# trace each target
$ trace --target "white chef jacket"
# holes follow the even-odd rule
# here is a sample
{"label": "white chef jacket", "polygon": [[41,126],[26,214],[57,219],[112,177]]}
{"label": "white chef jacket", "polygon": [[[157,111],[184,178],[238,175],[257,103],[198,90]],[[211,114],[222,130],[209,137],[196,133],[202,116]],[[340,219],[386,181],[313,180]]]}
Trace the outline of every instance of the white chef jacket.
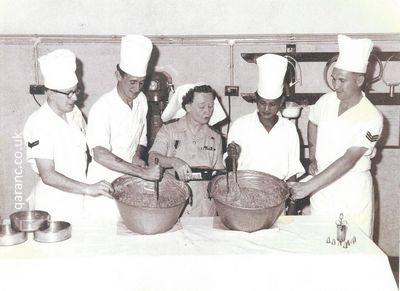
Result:
{"label": "white chef jacket", "polygon": [[[146,96],[142,92],[133,100],[132,109],[122,100],[117,91],[117,88],[115,88],[101,97],[91,108],[89,114],[87,133],[87,142],[91,152],[96,146],[100,146],[109,150],[114,154],[127,162],[131,162],[139,145],[147,146],[147,127],[146,118],[148,107]],[[89,165],[88,176],[89,181],[96,182],[103,179],[111,182],[123,174],[116,172],[104,167],[93,160]]]}
{"label": "white chef jacket", "polygon": [[294,175],[302,175],[305,171],[300,161],[300,146],[298,134],[295,126],[293,123],[279,115],[278,121],[269,132],[264,127],[259,120],[257,110],[239,118],[232,124],[228,137],[228,144],[233,141],[241,146],[241,153],[238,160],[238,170],[255,170],[269,174],[285,180]]}
{"label": "white chef jacket", "polygon": [[[148,109],[147,98],[142,92],[133,100],[132,109],[122,100],[117,91],[117,88],[115,88],[101,97],[91,108],[89,114],[87,133],[87,142],[90,150],[93,156],[93,148],[100,146],[107,149],[120,158],[131,163],[139,144],[145,146],[147,145],[147,122],[146,117]],[[111,223],[115,224],[119,216],[118,210],[114,201],[104,196],[98,197],[93,197],[85,196],[85,211],[89,217],[97,217],[106,223]],[[110,183],[124,174],[113,171],[99,164],[93,159],[89,165],[88,174],[88,181],[94,183],[104,179]]]}
{"label": "white chef jacket", "polygon": [[[155,152],[168,157],[176,157],[181,159],[187,163],[192,167],[205,167],[213,169],[223,169],[222,156],[222,140],[220,134],[213,130],[207,125],[203,126],[195,136],[188,128],[186,115],[178,120],[162,126],[157,135],[150,152]],[[193,197],[193,201],[192,206],[187,205],[183,214],[186,216],[214,216],[216,212],[214,203],[208,197],[207,188],[209,181],[189,181],[188,184],[192,191]],[[174,174],[173,169],[167,169],[172,174]]]}
{"label": "white chef jacket", "polygon": [[324,94],[310,110],[309,120],[318,126],[316,149],[316,158],[319,172],[323,171],[344,154],[350,147],[364,147],[368,149],[357,163],[343,176],[318,192],[311,197],[311,214],[334,217],[338,218],[340,213],[354,220],[367,235],[372,235],[373,215],[373,187],[370,172],[371,159],[375,153],[375,145],[382,131],[383,123],[383,116],[364,95],[358,104],[338,116],[340,102],[335,92]]}
{"label": "white chef jacket", "polygon": [[[85,130],[85,123],[80,111],[75,105],[73,110],[66,114],[67,122],[53,111],[46,102],[37,111],[30,115],[26,123],[23,131],[24,141],[27,149],[26,154],[27,161],[35,172],[39,174],[35,158],[53,160],[56,171],[72,179],[82,182],[86,181],[87,156],[86,152],[87,150],[84,132]],[[50,213],[52,221],[59,220],[74,221],[80,219],[84,213],[83,204],[83,195],[65,192],[44,184],[40,179],[31,193],[29,199],[29,205],[30,209],[44,210]]]}

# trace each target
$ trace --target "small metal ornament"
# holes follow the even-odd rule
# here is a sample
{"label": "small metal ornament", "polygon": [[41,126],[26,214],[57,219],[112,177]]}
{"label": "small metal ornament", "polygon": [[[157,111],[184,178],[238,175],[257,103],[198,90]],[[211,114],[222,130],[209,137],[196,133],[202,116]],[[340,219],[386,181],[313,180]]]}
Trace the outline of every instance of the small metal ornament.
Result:
{"label": "small metal ornament", "polygon": [[356,238],[354,235],[351,240],[349,239],[346,240],[346,238],[348,227],[348,223],[345,219],[344,221],[344,217],[343,213],[340,213],[339,218],[336,222],[337,230],[336,239],[332,237],[327,237],[326,242],[328,244],[335,245],[341,247],[345,249],[349,248],[351,245],[356,243]]}
{"label": "small metal ornament", "polygon": [[347,225],[347,221],[343,219],[344,217],[343,213],[340,213],[339,218],[340,219],[336,221],[337,229],[337,239],[340,243],[346,241],[346,235],[348,226]]}

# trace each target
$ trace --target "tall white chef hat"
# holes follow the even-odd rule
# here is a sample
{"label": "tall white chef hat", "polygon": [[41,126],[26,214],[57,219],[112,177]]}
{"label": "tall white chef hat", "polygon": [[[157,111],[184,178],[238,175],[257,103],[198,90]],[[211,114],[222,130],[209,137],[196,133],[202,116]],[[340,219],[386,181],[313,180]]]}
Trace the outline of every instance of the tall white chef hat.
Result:
{"label": "tall white chef hat", "polygon": [[257,92],[260,97],[267,99],[275,99],[279,98],[282,94],[283,90],[283,83],[287,68],[287,59],[281,56],[273,54],[265,54],[259,57],[258,57],[256,61],[258,66],[259,73],[258,83],[258,87]]}
{"label": "tall white chef hat", "polygon": [[151,40],[145,36],[139,35],[129,35],[122,37],[121,42],[120,64],[119,65],[122,70],[128,74],[132,76],[138,77],[142,77],[146,76],[146,73],[149,59],[150,59],[153,46]]}
{"label": "tall white chef hat", "polygon": [[366,38],[364,39],[352,39],[345,35],[338,35],[339,55],[338,59],[335,65],[336,68],[352,72],[361,73],[365,73],[367,69],[368,64],[368,60],[373,47],[373,44],[371,40]]}
{"label": "tall white chef hat", "polygon": [[50,89],[61,90],[68,89],[74,86],[78,83],[78,80],[75,73],[76,67],[76,58],[74,54],[70,50],[64,49],[58,49],[39,58],[39,63],[42,74],[44,78],[44,86]]}
{"label": "tall white chef hat", "polygon": [[[163,112],[161,117],[164,122],[166,122],[172,119],[182,118],[187,112],[182,108],[182,102],[183,98],[189,90],[197,86],[205,85],[205,83],[199,82],[192,84],[185,84],[177,87],[167,106]],[[217,97],[214,100],[214,110],[209,122],[209,125],[213,125],[218,123],[226,118],[226,114],[219,101]]]}

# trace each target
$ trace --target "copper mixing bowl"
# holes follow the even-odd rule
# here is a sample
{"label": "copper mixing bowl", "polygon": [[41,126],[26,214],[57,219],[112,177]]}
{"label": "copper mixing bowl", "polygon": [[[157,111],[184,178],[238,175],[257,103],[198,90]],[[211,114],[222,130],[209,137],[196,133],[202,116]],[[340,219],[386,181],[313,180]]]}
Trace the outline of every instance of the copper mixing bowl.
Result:
{"label": "copper mixing bowl", "polygon": [[[237,181],[241,189],[242,194],[248,189],[255,190],[265,196],[260,205],[247,205],[241,204],[243,200],[233,202],[228,198],[233,194],[227,191],[227,180],[226,176],[218,176],[213,179],[209,186],[209,194],[214,200],[217,211],[223,224],[230,229],[249,232],[253,232],[262,229],[267,229],[271,227],[279,216],[283,211],[285,206],[285,200],[289,195],[289,191],[285,182],[271,175],[256,171],[244,170],[237,172]],[[229,179],[228,186],[233,180],[233,173],[229,173]]]}
{"label": "copper mixing bowl", "polygon": [[113,195],[124,224],[133,232],[141,234],[154,234],[166,232],[172,228],[177,222],[191,194],[191,190],[187,184],[177,180],[172,175],[164,174],[163,178],[159,183],[159,200],[156,199],[156,195],[154,191],[154,182],[146,181],[137,177],[125,175],[117,179],[112,183],[115,190]]}

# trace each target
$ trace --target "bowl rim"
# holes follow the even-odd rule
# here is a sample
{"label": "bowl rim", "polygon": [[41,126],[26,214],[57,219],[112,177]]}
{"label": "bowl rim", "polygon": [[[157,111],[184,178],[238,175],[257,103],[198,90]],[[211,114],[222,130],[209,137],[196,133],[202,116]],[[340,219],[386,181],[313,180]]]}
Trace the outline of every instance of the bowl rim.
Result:
{"label": "bowl rim", "polygon": [[286,107],[281,110],[283,111],[294,111],[298,112],[296,111],[301,111],[302,107]]}
{"label": "bowl rim", "polygon": [[129,204],[118,200],[119,199],[115,199],[116,202],[125,205],[136,208],[144,210],[164,209],[167,209],[174,208],[183,204],[184,203],[186,203],[190,198],[191,197],[187,197],[184,201],[175,205],[166,207],[142,207],[134,205]]}
{"label": "bowl rim", "polygon": [[285,199],[283,200],[279,203],[275,205],[267,207],[259,207],[255,208],[243,207],[235,206],[222,202],[221,200],[214,197],[211,197],[215,200],[220,203],[224,205],[229,206],[236,209],[247,210],[261,210],[275,207],[280,205],[285,202]]}
{"label": "bowl rim", "polygon": [[284,105],[286,106],[283,108],[302,108],[303,106],[296,102],[292,101],[285,101]]}

